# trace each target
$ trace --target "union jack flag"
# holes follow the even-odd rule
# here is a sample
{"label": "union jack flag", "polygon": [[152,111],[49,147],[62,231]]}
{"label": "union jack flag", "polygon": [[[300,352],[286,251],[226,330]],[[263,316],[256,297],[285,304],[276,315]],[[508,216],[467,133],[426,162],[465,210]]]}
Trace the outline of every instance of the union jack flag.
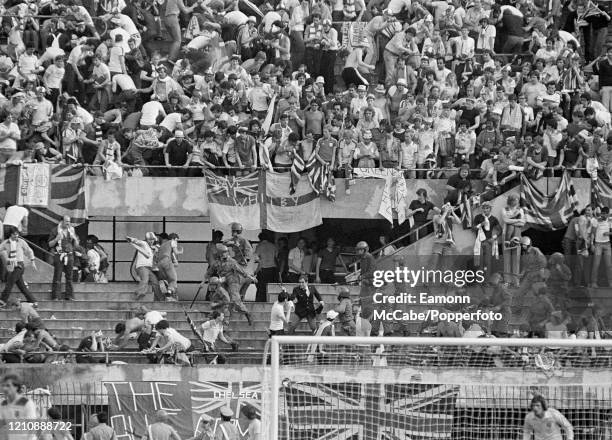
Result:
{"label": "union jack flag", "polygon": [[453,411],[459,390],[459,386],[424,384],[376,384],[354,383],[301,383],[290,385],[284,389],[284,411],[290,440],[392,440],[407,439],[416,440],[447,439],[451,438],[453,423]]}
{"label": "union jack flag", "polygon": [[83,223],[87,220],[85,181],[85,170],[83,166],[65,165],[53,165],[51,169],[50,188],[49,202],[47,208],[33,207],[30,208],[30,215],[28,229],[29,234],[36,234],[47,233],[60,222],[65,215],[70,216],[73,224],[76,225]]}
{"label": "union jack flag", "polygon": [[568,173],[565,173],[560,182],[559,187],[554,189],[553,193],[549,195],[541,191],[525,176],[521,174],[521,201],[525,214],[525,219],[527,226],[533,227],[546,230],[556,230],[561,229],[568,224],[574,213],[578,208],[578,201],[574,187]]}
{"label": "union jack flag", "polygon": [[606,180],[599,178],[599,179],[591,181],[591,203],[593,206],[601,208],[605,206],[612,207],[612,186],[610,182]]}
{"label": "union jack flag", "polygon": [[241,177],[216,175],[210,171],[206,171],[207,195],[210,202],[224,205],[239,206],[254,204],[258,203],[259,172],[253,172]]}
{"label": "union jack flag", "polygon": [[[255,407],[257,415],[261,416],[262,394],[261,382],[246,382],[238,381],[236,382],[190,382],[191,390],[191,400],[192,412],[199,417],[205,414],[219,422],[219,412],[222,407],[227,406],[234,412],[235,417],[234,421],[242,438],[246,438],[249,422],[241,413],[243,407],[248,406]],[[200,426],[199,421],[195,426]]]}

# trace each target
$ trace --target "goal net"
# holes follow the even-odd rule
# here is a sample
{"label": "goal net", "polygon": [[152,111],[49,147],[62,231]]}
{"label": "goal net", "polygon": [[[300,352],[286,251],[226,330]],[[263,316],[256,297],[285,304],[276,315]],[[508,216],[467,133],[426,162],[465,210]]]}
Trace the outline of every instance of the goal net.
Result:
{"label": "goal net", "polygon": [[[272,338],[264,379],[263,438],[281,440],[387,440],[411,439],[514,440],[523,438],[526,417],[534,396],[542,396],[549,408],[555,409],[568,421],[576,440],[612,440],[612,341],[608,340],[380,337],[376,338],[341,337],[285,336]],[[566,427],[545,418],[544,429],[567,431]],[[546,438],[562,440],[554,435]]]}

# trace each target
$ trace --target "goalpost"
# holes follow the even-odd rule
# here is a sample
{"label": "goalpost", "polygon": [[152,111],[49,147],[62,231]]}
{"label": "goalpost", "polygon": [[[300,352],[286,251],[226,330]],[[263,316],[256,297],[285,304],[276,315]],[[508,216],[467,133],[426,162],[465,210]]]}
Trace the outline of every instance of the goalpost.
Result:
{"label": "goalpost", "polygon": [[543,396],[549,407],[557,409],[573,426],[575,440],[612,440],[612,340],[456,338],[406,337],[346,337],[274,336],[269,345],[263,383],[262,422],[265,440],[412,440],[439,439],[462,440],[522,440],[524,420],[534,396]]}

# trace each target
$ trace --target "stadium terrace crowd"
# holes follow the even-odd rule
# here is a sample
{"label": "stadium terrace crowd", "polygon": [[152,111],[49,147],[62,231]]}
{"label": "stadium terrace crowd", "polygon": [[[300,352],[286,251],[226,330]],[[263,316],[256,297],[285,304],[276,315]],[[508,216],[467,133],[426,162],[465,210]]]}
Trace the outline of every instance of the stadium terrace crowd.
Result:
{"label": "stadium terrace crowd", "polygon": [[[302,237],[295,248],[277,247],[269,233],[262,232],[255,250],[243,236],[241,224],[232,223],[232,238],[226,241],[218,230],[206,251],[209,265],[202,284],[210,309],[206,321],[198,324],[186,317],[199,342],[194,344],[190,337],[173,328],[164,311],[152,310],[141,304],[133,307],[130,319],[116,323],[113,335],[94,330],[81,340],[78,347],[70,347],[53,335],[38,312],[36,300],[22,278],[29,260],[34,261],[33,253],[18,231],[27,221],[27,216],[16,226],[8,226],[9,238],[0,244],[6,284],[2,296],[2,308],[19,316],[14,336],[0,346],[1,360],[7,363],[86,363],[111,362],[137,348],[149,361],[189,365],[194,362],[225,363],[228,349],[238,351],[240,342],[231,337],[230,316],[237,311],[252,326],[250,314],[244,303],[245,291],[252,282],[258,285],[256,301],[268,301],[267,283],[282,280],[298,283],[290,293],[282,288],[270,310],[269,335],[294,334],[300,323],[305,322],[314,334],[320,336],[418,335],[446,337],[517,337],[591,339],[608,338],[612,333],[612,315],[594,306],[584,286],[589,282],[588,266],[599,267],[602,252],[592,251],[611,243],[602,241],[602,230],[612,230],[606,209],[597,210],[595,219],[587,206],[584,213],[571,221],[565,242],[575,235],[581,250],[580,257],[558,253],[547,257],[525,236],[509,242],[522,255],[515,273],[503,273],[503,262],[493,258],[495,251],[481,252],[474,263],[486,273],[486,283],[447,291],[443,294],[454,296],[469,295],[471,304],[440,306],[440,311],[468,313],[474,309],[500,313],[502,320],[464,320],[453,322],[432,319],[422,322],[382,321],[372,312],[372,290],[376,260],[394,256],[395,248],[382,236],[376,258],[365,241],[360,241],[355,246],[361,290],[357,299],[345,285],[339,285],[334,269],[340,251],[331,237],[322,250],[310,246]],[[388,347],[384,357],[355,348],[311,345],[305,352],[295,352],[289,346],[283,356],[283,363],[309,362],[360,365],[384,360],[384,365],[416,364],[420,365],[541,366],[543,356],[554,356],[561,364],[588,367],[612,365],[612,358],[606,350],[510,349],[468,347],[459,351],[419,347],[412,348]],[[148,232],[143,241],[129,236],[127,240],[136,250],[134,266],[138,281],[134,294],[136,304],[152,291],[154,301],[176,301],[177,268],[181,251],[176,234],[165,235]],[[102,251],[92,237],[87,237],[86,249],[81,248],[69,218],[65,218],[49,236],[49,243],[55,242],[52,298],[58,300],[62,275],[66,276],[64,300],[72,300],[72,278],[103,282],[104,268],[100,266]],[[454,216],[452,207],[446,203],[442,209],[432,207],[435,237],[434,254],[443,257],[450,244],[442,226],[448,216]],[[500,247],[497,238],[507,233],[509,223],[502,226],[491,214],[486,201],[473,226],[493,235],[488,248]],[[337,297],[331,304],[326,304],[317,289],[317,283],[336,285]],[[15,284],[27,300],[22,301],[11,293]],[[253,277],[248,266],[250,259],[257,263]],[[13,206],[7,210],[10,218],[19,207]],[[593,279],[598,280],[598,269],[593,269]],[[405,264],[401,259],[394,260],[399,267]],[[73,264],[82,257],[85,265]],[[511,195],[509,205],[515,204]]]}
{"label": "stadium terrace crowd", "polygon": [[609,15],[590,0],[451,1],[357,0],[320,1],[272,0],[254,4],[248,1],[192,0],[131,0],[83,1],[9,0],[2,5],[0,76],[0,161],[95,164],[91,172],[115,178],[127,173],[138,175],[202,176],[204,168],[226,173],[242,173],[259,168],[287,170],[298,161],[302,171],[317,165],[339,176],[350,175],[351,167],[404,169],[408,178],[436,176],[435,170],[465,165],[494,185],[503,185],[520,169],[534,177],[563,168],[607,174],[612,166],[612,138],[608,138],[612,100],[612,50],[605,47]]}
{"label": "stadium terrace crowd", "polygon": [[[610,16],[592,0],[446,1],[411,0],[263,1],[256,4],[243,0],[104,0],[100,1],[10,0],[3,3],[0,36],[0,164],[33,162],[87,164],[92,173],[116,179],[122,176],[203,176],[204,171],[241,175],[257,169],[304,172],[316,166],[338,177],[351,177],[354,167],[402,170],[407,178],[446,178],[448,193],[442,207],[434,207],[422,188],[408,210],[416,229],[436,232],[435,255],[450,254],[453,223],[462,223],[478,234],[478,264],[486,269],[493,291],[490,307],[509,308],[508,295],[535,296],[540,307],[526,309],[531,335],[564,334],[591,337],[604,335],[607,327],[602,316],[576,321],[568,301],[542,300],[573,285],[596,285],[601,262],[611,275],[608,211],[587,209],[570,224],[564,242],[568,252],[547,258],[520,234],[522,215],[517,199],[511,196],[500,220],[490,215],[490,205],[482,203],[483,213],[466,223],[455,211],[472,192],[472,179],[482,179],[497,195],[509,188],[522,172],[532,180],[568,169],[575,175],[608,179],[612,170],[612,46],[605,46]],[[215,353],[217,340],[238,347],[225,332],[232,309],[252,320],[242,301],[246,284],[286,280],[299,284],[295,291],[280,295],[272,310],[270,333],[292,332],[304,318],[316,334],[331,334],[335,321],[346,334],[367,334],[379,332],[340,287],[338,304],[316,303],[316,289],[308,282],[332,282],[337,251],[332,239],[320,250],[301,239],[292,250],[264,233],[255,252],[241,235],[242,227],[232,225],[232,244],[217,235],[209,247],[207,280],[212,318],[196,328],[207,352]],[[1,346],[4,362],[40,362],[48,359],[39,349],[67,349],[46,330],[22,276],[32,252],[22,239],[21,220],[4,222],[6,240],[0,247],[5,266],[12,263],[2,301],[23,316],[15,338]],[[83,338],[76,361],[90,361],[83,353],[123,347],[133,334],[152,359],[189,362],[182,354],[193,349],[190,339],[172,328],[160,312],[139,309],[129,321],[118,324],[112,342],[98,332]],[[137,251],[138,301],[152,284],[156,300],[176,300],[177,235],[162,236],[149,232],[145,237],[127,238]],[[58,299],[61,278],[72,279],[73,267],[79,267],[82,280],[104,282],[106,254],[94,235],[81,247],[68,217],[52,233],[47,244],[54,252],[54,299]],[[498,240],[523,252],[520,267],[513,268],[512,288],[502,282],[491,260],[499,253]],[[382,256],[419,237],[399,228],[392,235],[404,241],[389,245],[389,237],[381,233]],[[374,259],[366,242],[360,242],[361,282],[366,285]],[[437,330],[442,335],[463,335],[475,322]],[[247,253],[258,255],[257,278],[246,270]],[[14,283],[23,291],[28,303],[8,298]],[[509,335],[510,331],[484,327],[483,335]],[[322,311],[326,317],[319,326],[315,319]],[[580,277],[591,266],[593,275]],[[287,315],[294,303],[294,318]]]}

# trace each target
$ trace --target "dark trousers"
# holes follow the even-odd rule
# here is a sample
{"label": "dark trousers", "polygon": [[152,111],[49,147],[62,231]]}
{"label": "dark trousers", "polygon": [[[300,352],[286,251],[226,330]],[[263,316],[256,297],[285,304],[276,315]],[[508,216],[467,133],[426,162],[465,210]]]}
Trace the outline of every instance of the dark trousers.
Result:
{"label": "dark trousers", "polygon": [[0,299],[5,302],[9,299],[12,290],[15,284],[17,286],[28,302],[32,303],[36,302],[35,298],[31,294],[23,279],[24,268],[22,264],[16,266],[12,272],[7,272],[7,279],[6,283],[5,288]]}
{"label": "dark trousers", "polygon": [[312,73],[316,75],[316,73],[320,71],[321,61],[321,56],[322,52],[321,49],[316,48],[312,47],[305,47],[305,62],[307,66],[307,71]]}
{"label": "dark trousers", "polygon": [[322,52],[320,70],[320,75],[323,76],[325,82],[324,86],[326,94],[333,93],[335,81],[335,77],[336,51],[330,50],[323,50]]}
{"label": "dark trousers", "polygon": [[300,274],[295,273],[293,272],[289,272],[287,275],[287,281],[285,282],[292,283],[298,283],[300,275]]}
{"label": "dark trousers", "polygon": [[320,269],[319,272],[320,280],[322,284],[333,284],[337,281],[335,281],[334,270],[330,270]]}
{"label": "dark trousers", "polygon": [[277,276],[277,268],[273,267],[268,268],[262,268],[257,274],[257,287],[256,302],[267,302],[267,284],[270,283],[276,282]]}
{"label": "dark trousers", "polygon": [[57,300],[61,285],[62,273],[64,274],[66,286],[65,289],[65,299],[73,299],[73,286],[72,282],[74,257],[70,254],[64,262],[59,254],[55,254],[53,263],[54,269],[52,292],[52,298]]}

